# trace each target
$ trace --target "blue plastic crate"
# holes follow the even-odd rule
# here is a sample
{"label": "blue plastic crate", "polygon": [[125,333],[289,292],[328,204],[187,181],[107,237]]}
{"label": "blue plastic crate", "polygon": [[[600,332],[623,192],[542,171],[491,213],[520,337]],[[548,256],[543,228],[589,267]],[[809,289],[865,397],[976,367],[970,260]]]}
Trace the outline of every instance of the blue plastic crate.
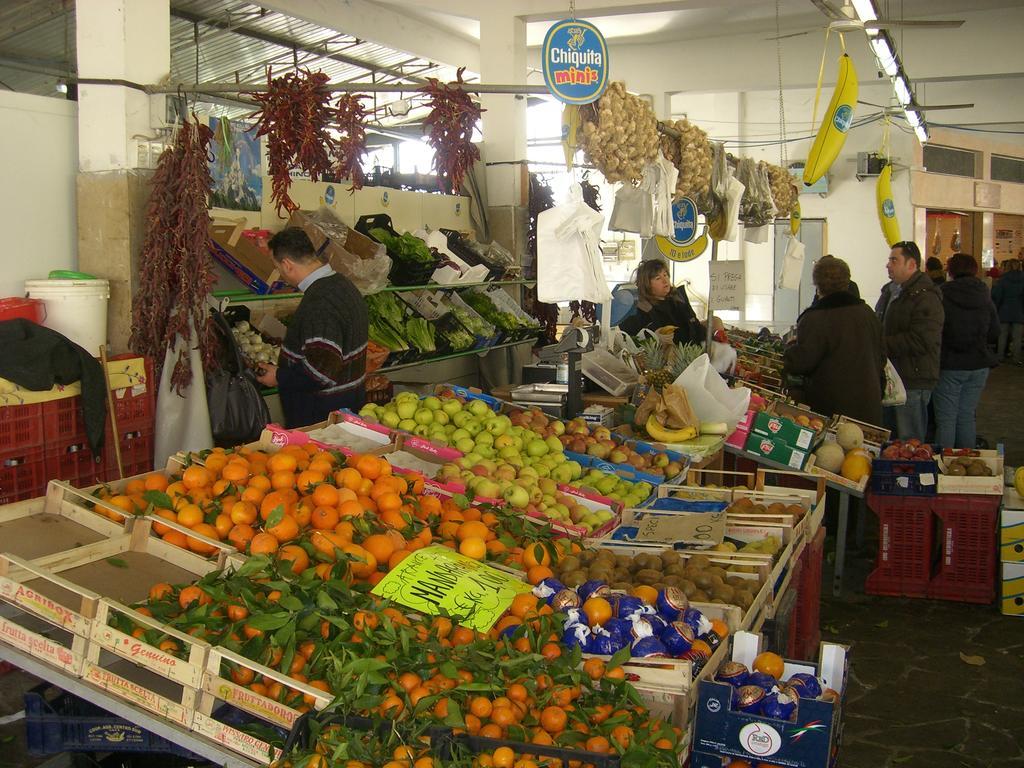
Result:
{"label": "blue plastic crate", "polygon": [[122,752],[171,754],[193,759],[203,764],[205,759],[122,718],[116,716],[69,693],[61,692],[54,698],[48,699],[45,695],[50,686],[44,684],[24,693],[26,740],[29,753],[36,756],[72,752]]}
{"label": "blue plastic crate", "polygon": [[872,467],[869,485],[871,492],[878,495],[897,496],[932,496],[937,494],[938,463],[933,460],[877,459],[872,460]]}

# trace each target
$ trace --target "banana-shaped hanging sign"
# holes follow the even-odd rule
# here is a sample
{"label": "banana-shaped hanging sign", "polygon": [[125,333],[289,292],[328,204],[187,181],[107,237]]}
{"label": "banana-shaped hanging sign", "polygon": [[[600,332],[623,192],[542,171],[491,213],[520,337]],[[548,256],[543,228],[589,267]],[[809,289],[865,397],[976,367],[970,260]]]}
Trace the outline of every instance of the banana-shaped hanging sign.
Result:
{"label": "banana-shaped hanging sign", "polygon": [[799,233],[801,225],[801,213],[799,201],[797,201],[792,209],[790,217],[790,231],[792,236],[796,237]]}
{"label": "banana-shaped hanging sign", "polygon": [[843,52],[839,62],[838,80],[828,108],[825,113],[803,171],[803,183],[808,186],[813,185],[826,173],[839,155],[853,121],[854,111],[858,96],[858,83],[855,68],[849,56]]}
{"label": "banana-shaped hanging sign", "polygon": [[887,163],[878,177],[876,188],[876,197],[877,211],[882,232],[888,245],[892,246],[901,240],[899,223],[897,219],[893,200],[891,180],[892,174],[892,163]]}

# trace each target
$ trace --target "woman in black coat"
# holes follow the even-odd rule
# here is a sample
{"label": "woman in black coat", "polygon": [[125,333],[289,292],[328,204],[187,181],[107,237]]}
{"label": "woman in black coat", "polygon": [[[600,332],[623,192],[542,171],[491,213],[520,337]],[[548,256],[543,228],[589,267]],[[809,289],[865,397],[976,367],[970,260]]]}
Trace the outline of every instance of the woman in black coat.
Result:
{"label": "woman in black coat", "polygon": [[634,311],[619,323],[619,329],[631,335],[635,335],[645,328],[655,330],[667,326],[675,326],[674,338],[676,342],[704,344],[705,331],[690,304],[683,285],[673,289],[667,264],[661,258],[642,262],[637,271],[636,281],[638,298]]}
{"label": "woman in black coat", "polygon": [[881,324],[874,312],[863,301],[849,294],[850,271],[848,266],[841,258],[820,259],[814,266],[812,277],[818,293],[818,301],[802,313],[798,320],[796,340],[784,353],[785,371],[805,377],[804,399],[811,409],[826,416],[840,414],[874,425],[882,423],[882,386],[885,358],[883,351]]}
{"label": "woman in black coat", "polygon": [[976,448],[976,428],[975,413],[991,368],[997,364],[996,356],[988,347],[998,341],[1000,330],[999,316],[986,284],[976,277],[979,265],[972,255],[957,253],[945,265],[950,279],[940,286],[945,314],[942,336],[939,380],[932,394],[936,421],[936,443],[943,448]]}

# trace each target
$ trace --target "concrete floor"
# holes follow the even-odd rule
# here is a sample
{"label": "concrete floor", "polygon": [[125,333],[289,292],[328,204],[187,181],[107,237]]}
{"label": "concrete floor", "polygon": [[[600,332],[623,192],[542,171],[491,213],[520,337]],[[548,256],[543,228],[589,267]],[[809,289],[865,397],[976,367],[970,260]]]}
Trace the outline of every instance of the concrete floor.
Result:
{"label": "concrete floor", "polygon": [[[1024,619],[1001,616],[995,607],[946,602],[872,597],[863,594],[864,578],[874,565],[876,532],[874,515],[868,515],[865,546],[857,550],[852,541],[843,596],[831,597],[831,568],[826,564],[823,588],[822,638],[852,645],[850,685],[846,705],[845,735],[839,763],[842,768],[1024,768]],[[1019,407],[1024,388],[1024,369],[1006,365],[993,371],[978,414],[978,432],[992,444],[1004,442],[1008,466],[1024,465],[1024,408]],[[23,720],[0,727],[0,768],[27,768],[42,764],[46,758],[30,758],[25,751]],[[22,709],[22,694],[38,682],[17,670],[0,676],[0,718]],[[984,658],[984,666],[968,665],[959,654]]]}

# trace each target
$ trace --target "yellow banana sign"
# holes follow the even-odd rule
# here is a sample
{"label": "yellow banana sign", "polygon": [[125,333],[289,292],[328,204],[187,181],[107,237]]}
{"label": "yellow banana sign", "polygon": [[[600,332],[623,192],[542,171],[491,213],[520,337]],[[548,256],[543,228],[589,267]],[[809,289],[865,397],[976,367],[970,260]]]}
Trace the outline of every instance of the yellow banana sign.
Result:
{"label": "yellow banana sign", "polygon": [[877,211],[882,232],[888,245],[892,246],[901,240],[899,223],[896,217],[891,185],[892,165],[888,163],[883,169],[877,180],[876,195]]}
{"label": "yellow banana sign", "polygon": [[801,213],[799,201],[797,201],[791,213],[790,220],[790,227],[791,235],[795,237],[798,235],[801,225]]}
{"label": "yellow banana sign", "polygon": [[655,238],[658,249],[663,256],[672,261],[681,262],[689,262],[701,256],[708,247],[708,228],[706,224],[700,236],[690,243],[685,245],[678,245],[667,237],[659,236]]}
{"label": "yellow banana sign", "polygon": [[803,171],[803,183],[808,186],[817,182],[829,169],[839,154],[853,121],[854,111],[858,96],[858,84],[856,72],[850,57],[845,53],[840,57],[838,79],[829,106],[825,113]]}

